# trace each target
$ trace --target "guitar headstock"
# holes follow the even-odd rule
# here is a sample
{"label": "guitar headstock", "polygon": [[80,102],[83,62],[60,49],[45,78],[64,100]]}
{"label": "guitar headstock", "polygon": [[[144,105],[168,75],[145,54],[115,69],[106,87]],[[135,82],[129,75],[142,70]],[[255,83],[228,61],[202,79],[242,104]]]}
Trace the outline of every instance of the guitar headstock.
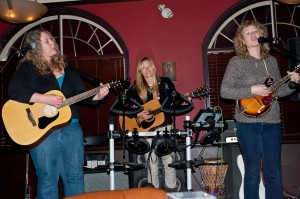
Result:
{"label": "guitar headstock", "polygon": [[203,97],[207,97],[211,91],[211,89],[207,86],[202,86],[204,87],[197,88],[194,92],[190,93],[188,97],[194,98],[198,98],[201,99]]}
{"label": "guitar headstock", "polygon": [[107,84],[109,89],[110,89],[118,93],[119,92],[123,90],[128,88],[130,85],[130,78],[128,78],[124,80],[115,80],[108,83]]}
{"label": "guitar headstock", "polygon": [[300,64],[299,64],[295,67],[294,72],[299,73],[300,73]]}

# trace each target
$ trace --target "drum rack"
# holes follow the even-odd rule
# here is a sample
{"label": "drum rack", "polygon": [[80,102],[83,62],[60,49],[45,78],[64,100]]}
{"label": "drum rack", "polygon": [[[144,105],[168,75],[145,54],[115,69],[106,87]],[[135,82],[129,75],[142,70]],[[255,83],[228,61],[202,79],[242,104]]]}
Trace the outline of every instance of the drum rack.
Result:
{"label": "drum rack", "polygon": [[[191,126],[192,126],[190,119],[190,116],[185,116],[184,127],[185,131],[176,131],[175,135],[185,136],[186,148],[186,168],[187,180],[187,191],[192,191],[192,177],[191,179],[192,174],[193,162],[191,159],[191,144],[192,130]],[[114,139],[123,136],[124,132],[114,131],[114,124],[109,124],[109,130],[108,134],[109,140],[109,153],[110,155],[109,160],[109,164],[110,186],[110,190],[115,190],[115,160],[114,151],[115,153]],[[132,137],[136,133],[141,137],[152,137],[163,134],[163,132],[156,131],[153,131],[149,132],[130,132],[126,133],[127,138],[128,137]]]}

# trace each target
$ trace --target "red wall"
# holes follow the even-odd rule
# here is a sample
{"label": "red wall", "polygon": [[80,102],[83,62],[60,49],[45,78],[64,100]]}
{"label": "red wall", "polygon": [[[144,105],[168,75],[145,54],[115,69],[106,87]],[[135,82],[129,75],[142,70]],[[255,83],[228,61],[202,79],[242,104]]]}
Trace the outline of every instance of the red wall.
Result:
{"label": "red wall", "polygon": [[[146,0],[144,1],[127,2],[121,3],[95,4],[76,7],[90,12],[100,17],[110,24],[120,35],[126,44],[129,51],[130,73],[131,80],[135,79],[135,69],[139,58],[144,55],[149,55],[155,60],[159,73],[161,73],[161,66],[163,61],[172,60],[176,62],[177,72],[177,81],[174,82],[178,91],[183,94],[194,91],[197,88],[204,85],[203,69],[202,64],[202,43],[208,31],[222,13],[239,1],[237,0],[208,0]],[[164,19],[158,9],[158,4],[164,4],[173,11],[174,15],[171,19]],[[193,118],[204,105],[204,100],[194,99],[195,108],[189,115]],[[0,36],[7,29],[8,24],[0,22]],[[181,129],[184,116],[178,117],[177,128]]]}

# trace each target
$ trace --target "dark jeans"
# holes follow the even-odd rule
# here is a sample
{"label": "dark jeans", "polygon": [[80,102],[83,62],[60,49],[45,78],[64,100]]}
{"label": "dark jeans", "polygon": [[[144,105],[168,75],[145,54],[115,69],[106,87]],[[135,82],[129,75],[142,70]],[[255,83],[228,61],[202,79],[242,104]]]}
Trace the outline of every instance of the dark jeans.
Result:
{"label": "dark jeans", "polygon": [[245,166],[244,191],[244,199],[259,199],[260,168],[262,159],[263,163],[263,167],[264,179],[266,193],[266,199],[282,199],[282,191],[281,168],[281,124],[279,123],[274,124],[268,123],[245,123],[237,122],[237,134],[238,140],[243,158]]}

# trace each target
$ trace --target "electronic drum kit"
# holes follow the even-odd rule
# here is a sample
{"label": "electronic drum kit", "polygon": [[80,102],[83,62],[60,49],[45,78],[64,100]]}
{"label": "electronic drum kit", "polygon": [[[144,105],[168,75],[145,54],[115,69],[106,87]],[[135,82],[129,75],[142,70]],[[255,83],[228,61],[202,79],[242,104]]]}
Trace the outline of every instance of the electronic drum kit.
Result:
{"label": "electronic drum kit", "polygon": [[[118,114],[120,119],[121,137],[123,137],[123,144],[125,149],[134,154],[141,155],[145,154],[152,150],[159,156],[167,155],[181,148],[178,143],[179,137],[176,128],[176,116],[181,115],[188,112],[193,109],[193,103],[186,97],[181,95],[175,91],[170,93],[170,94],[162,104],[159,111],[171,115],[173,118],[173,125],[172,129],[168,130],[161,131],[157,131],[150,129],[144,136],[140,134],[143,132],[143,127],[136,125],[141,128],[134,128],[132,132],[128,132],[128,128],[126,126],[125,117],[132,117],[143,110],[144,107],[131,98],[127,98],[125,95],[121,95],[117,101],[113,104],[111,108],[111,112]],[[153,141],[151,145],[146,141],[145,137],[152,137]],[[149,122],[150,125],[155,122],[156,118],[155,113],[153,117]],[[129,138],[129,133],[132,135]],[[155,129],[155,126],[152,127]]]}
{"label": "electronic drum kit", "polygon": [[[193,162],[191,159],[191,139],[193,130],[204,130],[211,125],[209,120],[213,119],[214,123],[213,126],[217,125],[215,120],[220,120],[219,114],[208,115],[205,110],[202,114],[200,110],[200,116],[191,121],[189,116],[185,116],[185,120],[183,126],[184,130],[182,132],[176,128],[176,116],[186,114],[191,111],[194,107],[193,103],[185,96],[181,95],[174,90],[166,99],[162,104],[159,111],[171,115],[173,118],[173,128],[169,130],[166,129],[158,131],[150,129],[149,131],[143,131],[143,128],[135,128],[130,132],[126,126],[126,117],[133,118],[138,113],[142,111],[144,107],[133,99],[129,98],[124,94],[119,96],[118,100],[112,105],[111,110],[112,113],[119,115],[119,122],[121,131],[114,131],[114,122],[108,122],[109,126],[110,152],[109,168],[111,183],[111,190],[114,190],[114,171],[122,169],[125,172],[130,171],[134,171],[147,168],[146,167],[145,163],[129,162],[118,164],[114,161],[114,139],[121,138],[123,143],[123,156],[125,159],[125,150],[136,155],[143,155],[149,152],[153,152],[160,157],[170,154],[173,152],[185,151],[186,156],[186,160],[175,161],[168,166],[178,169],[185,168],[187,177],[187,191],[192,190],[191,181],[191,173],[193,169]],[[152,138],[151,146],[146,138]],[[185,145],[180,141],[185,137]],[[140,122],[136,121],[138,125]]]}

